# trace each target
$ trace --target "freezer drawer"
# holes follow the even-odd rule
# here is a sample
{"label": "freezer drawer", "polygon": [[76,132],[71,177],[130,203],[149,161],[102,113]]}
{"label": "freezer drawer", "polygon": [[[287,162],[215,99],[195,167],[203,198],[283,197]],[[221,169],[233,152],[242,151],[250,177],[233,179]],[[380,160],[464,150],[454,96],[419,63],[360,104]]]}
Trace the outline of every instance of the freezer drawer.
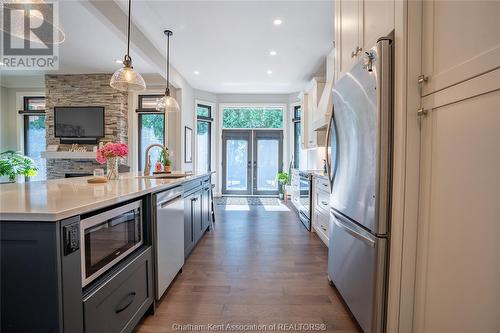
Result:
{"label": "freezer drawer", "polygon": [[329,276],[365,333],[374,332],[383,332],[385,312],[385,290],[386,268],[387,239],[375,237],[354,223],[341,216],[336,215],[330,212],[330,227],[328,268]]}

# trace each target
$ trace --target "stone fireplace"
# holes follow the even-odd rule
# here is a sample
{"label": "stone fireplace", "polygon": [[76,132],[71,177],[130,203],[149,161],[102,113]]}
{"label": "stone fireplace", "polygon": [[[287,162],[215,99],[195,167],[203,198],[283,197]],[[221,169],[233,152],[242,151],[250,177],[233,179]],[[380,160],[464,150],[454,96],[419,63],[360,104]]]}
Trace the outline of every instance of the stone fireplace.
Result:
{"label": "stone fireplace", "polygon": [[[84,74],[80,75],[45,75],[46,97],[46,125],[47,145],[59,144],[59,151],[68,151],[72,145],[61,144],[59,138],[54,137],[54,106],[101,106],[105,108],[105,136],[101,141],[110,141],[128,143],[128,93],[115,90],[108,85],[112,74]],[[104,168],[93,159],[64,159],[52,158],[47,160],[47,179],[64,178],[66,174],[92,174],[94,168]],[[87,147],[87,151],[92,151],[94,145],[80,145]]]}

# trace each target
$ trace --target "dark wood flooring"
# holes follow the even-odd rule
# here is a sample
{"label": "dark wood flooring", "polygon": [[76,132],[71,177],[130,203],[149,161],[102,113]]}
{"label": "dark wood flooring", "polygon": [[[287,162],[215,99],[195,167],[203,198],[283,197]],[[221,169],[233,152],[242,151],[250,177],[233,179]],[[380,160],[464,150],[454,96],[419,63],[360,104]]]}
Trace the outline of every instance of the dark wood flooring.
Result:
{"label": "dark wood flooring", "polygon": [[136,332],[142,333],[165,332],[175,331],[175,324],[191,324],[196,325],[219,324],[323,324],[328,332],[354,332],[358,331],[335,290],[329,285],[327,277],[327,248],[315,234],[307,232],[298,220],[296,213],[292,211],[268,211],[262,206],[251,206],[249,211],[238,211],[224,210],[225,206],[216,206],[216,220],[215,230],[206,233],[186,262],[182,272],[158,305],[155,316],[146,316],[138,326]]}

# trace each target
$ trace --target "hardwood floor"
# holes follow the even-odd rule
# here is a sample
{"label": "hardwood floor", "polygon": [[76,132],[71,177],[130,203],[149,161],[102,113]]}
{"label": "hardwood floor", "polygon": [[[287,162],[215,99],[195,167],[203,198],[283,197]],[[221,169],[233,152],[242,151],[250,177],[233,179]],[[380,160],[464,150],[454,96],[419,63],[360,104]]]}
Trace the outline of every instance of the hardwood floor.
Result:
{"label": "hardwood floor", "polygon": [[296,213],[292,211],[268,211],[262,206],[249,206],[251,210],[243,211],[226,210],[236,206],[216,206],[216,221],[215,230],[208,232],[196,247],[186,262],[183,271],[157,307],[155,315],[145,317],[135,332],[144,333],[168,332],[180,329],[174,325],[243,324],[253,325],[288,324],[324,324],[316,328],[334,332],[359,332],[334,289],[327,282],[327,248],[315,234],[307,232],[298,220]]}

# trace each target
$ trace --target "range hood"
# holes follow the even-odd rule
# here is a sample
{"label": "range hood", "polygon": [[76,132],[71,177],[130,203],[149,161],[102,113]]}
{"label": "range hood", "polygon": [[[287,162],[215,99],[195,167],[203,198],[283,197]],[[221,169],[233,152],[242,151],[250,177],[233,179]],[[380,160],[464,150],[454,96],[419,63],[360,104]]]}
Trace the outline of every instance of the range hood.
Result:
{"label": "range hood", "polygon": [[320,100],[317,106],[316,112],[324,116],[321,116],[313,122],[313,129],[316,131],[326,131],[328,123],[330,119],[333,106],[332,95],[331,91],[333,87],[333,77],[332,79],[327,80]]}
{"label": "range hood", "polygon": [[334,76],[334,57],[335,49],[332,49],[326,58],[326,79],[324,83],[324,87],[320,98],[316,106],[316,112],[319,116],[313,121],[312,126],[312,130],[322,132],[326,131],[330,119],[333,106],[332,94],[332,90],[335,77]]}

